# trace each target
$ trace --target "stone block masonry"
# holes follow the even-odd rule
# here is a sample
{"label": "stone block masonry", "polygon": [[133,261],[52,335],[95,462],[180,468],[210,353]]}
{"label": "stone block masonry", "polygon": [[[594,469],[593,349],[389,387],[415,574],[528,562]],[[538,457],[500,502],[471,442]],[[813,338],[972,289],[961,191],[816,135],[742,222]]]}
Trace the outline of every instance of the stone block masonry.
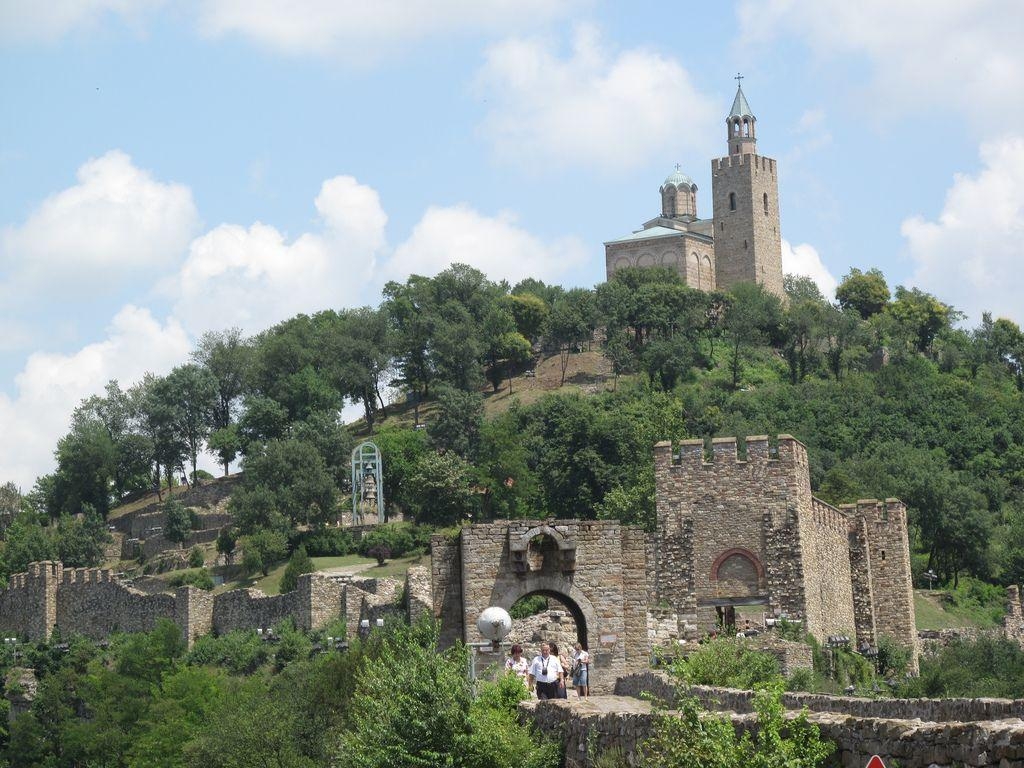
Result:
{"label": "stone block masonry", "polygon": [[838,509],[812,496],[807,449],[791,435],[759,435],[741,441],[731,437],[658,443],[654,448],[657,526],[653,547],[654,571],[649,586],[661,613],[651,623],[655,635],[672,637],[664,618],[674,614],[678,623],[674,636],[686,637],[689,625],[708,632],[726,626],[738,607],[762,606],[767,615],[784,616],[804,622],[808,631],[822,641],[834,634],[856,636],[858,644],[876,645],[883,636],[913,650],[912,668],[916,669],[916,638],[905,505],[897,500],[864,500]]}
{"label": "stone block masonry", "polygon": [[[392,580],[355,578],[343,581],[318,573],[301,575],[294,591],[272,597],[254,589],[234,590],[216,595],[187,585],[170,592],[147,593],[123,584],[107,569],[67,569],[59,562],[31,563],[27,572],[12,575],[8,588],[0,593],[0,632],[32,640],[46,640],[57,627],[64,634],[76,633],[100,640],[114,633],[151,631],[162,618],[177,623],[190,646],[195,638],[206,634],[269,628],[288,618],[300,629],[320,629],[340,617],[354,634],[361,618],[374,618],[399,610],[400,584]],[[407,589],[408,605],[422,612],[427,601],[425,572],[413,576],[413,585]]]}

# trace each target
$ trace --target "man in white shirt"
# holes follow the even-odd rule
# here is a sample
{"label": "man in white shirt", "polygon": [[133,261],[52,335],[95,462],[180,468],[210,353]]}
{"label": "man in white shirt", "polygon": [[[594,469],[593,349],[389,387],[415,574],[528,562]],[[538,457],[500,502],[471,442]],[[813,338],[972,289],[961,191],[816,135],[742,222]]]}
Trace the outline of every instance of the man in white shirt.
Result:
{"label": "man in white shirt", "polygon": [[558,659],[550,654],[550,645],[545,642],[540,645],[540,654],[534,658],[530,666],[528,676],[530,687],[535,685],[538,699],[551,699],[558,698],[559,690],[559,682],[564,675],[564,671]]}

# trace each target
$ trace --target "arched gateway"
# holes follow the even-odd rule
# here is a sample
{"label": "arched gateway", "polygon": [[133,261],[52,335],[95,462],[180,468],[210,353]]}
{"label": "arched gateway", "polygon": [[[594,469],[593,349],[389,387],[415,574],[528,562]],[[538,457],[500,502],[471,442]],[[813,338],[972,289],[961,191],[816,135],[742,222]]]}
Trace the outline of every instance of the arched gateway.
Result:
{"label": "arched gateway", "polygon": [[611,521],[558,520],[552,521],[523,520],[468,526],[454,539],[440,534],[432,539],[432,572],[434,614],[441,622],[441,645],[449,645],[458,640],[470,642],[483,640],[476,630],[476,619],[486,607],[493,605],[509,609],[518,599],[531,594],[543,594],[561,601],[573,616],[581,639],[589,648],[592,660],[592,686],[595,692],[610,691],[617,676],[644,669],[649,663],[650,646],[647,624],[647,566],[646,539],[642,530]]}

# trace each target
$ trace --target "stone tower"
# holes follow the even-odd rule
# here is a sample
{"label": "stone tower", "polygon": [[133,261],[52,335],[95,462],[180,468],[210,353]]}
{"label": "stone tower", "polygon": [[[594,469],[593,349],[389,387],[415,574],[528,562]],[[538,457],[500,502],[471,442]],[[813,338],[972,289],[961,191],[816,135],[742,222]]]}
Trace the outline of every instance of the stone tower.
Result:
{"label": "stone tower", "polygon": [[784,299],[776,160],[756,154],[756,120],[740,85],[726,120],[728,155],[712,160],[712,187],[717,288],[727,290],[739,282],[755,282]]}

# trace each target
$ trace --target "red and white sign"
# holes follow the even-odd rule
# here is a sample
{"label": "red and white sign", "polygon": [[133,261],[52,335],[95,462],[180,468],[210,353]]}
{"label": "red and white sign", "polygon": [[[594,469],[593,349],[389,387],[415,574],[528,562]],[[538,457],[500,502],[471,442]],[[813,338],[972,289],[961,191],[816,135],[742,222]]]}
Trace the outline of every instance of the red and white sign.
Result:
{"label": "red and white sign", "polygon": [[886,768],[882,760],[879,756],[875,755],[871,757],[866,766],[866,768]]}

